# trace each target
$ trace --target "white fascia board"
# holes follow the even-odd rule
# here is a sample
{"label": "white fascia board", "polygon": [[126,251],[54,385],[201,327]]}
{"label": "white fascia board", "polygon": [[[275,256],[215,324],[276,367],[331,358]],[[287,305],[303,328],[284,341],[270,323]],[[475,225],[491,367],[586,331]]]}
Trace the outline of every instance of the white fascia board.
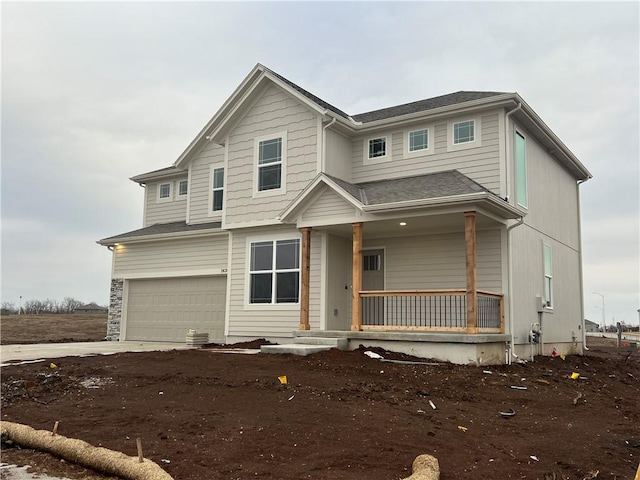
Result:
{"label": "white fascia board", "polygon": [[403,124],[418,119],[423,119],[426,121],[436,120],[440,117],[449,116],[453,113],[460,113],[471,112],[482,109],[493,108],[509,105],[517,105],[516,94],[508,93],[480,99],[441,107],[388,118],[364,123],[354,121],[352,124],[354,131],[359,132],[378,129],[386,129],[397,124]]}
{"label": "white fascia board", "polygon": [[257,76],[261,75],[264,71],[265,67],[258,63],[236,88],[230,96],[201,130],[182,153],[176,160],[173,165],[179,167],[189,160],[193,151],[207,140],[207,133],[214,125],[224,120],[221,119],[228,117],[227,111],[232,108],[236,109],[239,97],[244,97],[243,92],[248,88],[252,88],[251,86],[255,81]]}
{"label": "white fascia board", "polygon": [[[569,164],[575,169],[578,174],[582,175],[581,180],[587,180],[593,178],[592,174],[589,171],[562,141],[555,134],[551,129],[537,114],[518,94],[518,102],[522,102],[522,110],[547,138],[553,143],[566,159]],[[555,152],[549,152],[553,155]]]}
{"label": "white fascia board", "polygon": [[222,142],[227,132],[228,127],[231,121],[237,113],[251,98],[256,90],[266,81],[270,81],[274,84],[282,89],[312,110],[322,116],[326,116],[327,110],[321,107],[310,99],[296,91],[287,84],[271,74],[268,70],[264,70],[254,83],[250,86],[242,96],[218,123],[217,127],[208,135],[208,138],[218,142]]}
{"label": "white fascia board", "polygon": [[142,174],[131,177],[128,179],[134,182],[141,184],[145,184],[150,181],[174,178],[184,176],[188,174],[188,171],[180,169],[181,170],[172,170],[164,172],[151,172],[147,174]]}
{"label": "white fascia board", "polygon": [[115,242],[103,243],[99,241],[95,243],[105,246],[111,246],[117,244],[126,244],[139,243],[152,242],[185,238],[192,238],[210,236],[228,235],[227,231],[194,230],[196,231],[191,231],[175,232],[159,234],[140,236],[124,237]]}
{"label": "white fascia board", "polygon": [[[494,209],[498,210],[508,218],[519,218],[523,216],[523,212],[504,201],[486,192],[437,198],[429,199],[424,199],[373,205],[367,205],[363,207],[363,211],[368,213],[385,212],[389,212],[397,210],[416,209],[428,207],[446,207],[466,204],[485,203],[489,203]],[[480,208],[476,205],[470,205],[471,209],[476,208]]]}
{"label": "white fascia board", "polygon": [[485,191],[480,193],[477,193],[427,199],[421,199],[381,204],[369,205],[363,206],[363,212],[377,212],[417,208],[432,206],[446,206],[473,202],[485,199],[488,195]]}
{"label": "white fascia board", "polygon": [[305,202],[318,186],[322,183],[331,188],[331,189],[345,200],[356,208],[362,210],[363,204],[346,192],[337,184],[323,173],[320,173],[310,184],[306,186],[291,203],[283,210],[281,212],[278,218],[285,221]]}

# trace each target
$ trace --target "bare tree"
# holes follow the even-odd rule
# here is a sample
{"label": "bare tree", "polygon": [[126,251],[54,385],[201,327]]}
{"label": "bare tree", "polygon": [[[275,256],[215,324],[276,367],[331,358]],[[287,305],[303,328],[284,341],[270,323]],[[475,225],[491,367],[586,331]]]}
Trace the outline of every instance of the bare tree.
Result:
{"label": "bare tree", "polygon": [[14,313],[17,311],[14,303],[6,301],[2,301],[1,304],[1,308],[2,314],[6,314],[5,315]]}

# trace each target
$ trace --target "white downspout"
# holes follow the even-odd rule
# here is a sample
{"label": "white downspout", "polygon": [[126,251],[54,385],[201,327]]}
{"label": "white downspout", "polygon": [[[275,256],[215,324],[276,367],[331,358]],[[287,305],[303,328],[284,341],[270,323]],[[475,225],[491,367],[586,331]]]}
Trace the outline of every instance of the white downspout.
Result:
{"label": "white downspout", "polygon": [[508,279],[509,302],[508,306],[509,318],[509,329],[511,337],[511,347],[510,345],[511,355],[509,355],[509,360],[507,364],[511,365],[511,356],[518,358],[514,351],[515,342],[514,323],[513,291],[512,255],[512,241],[511,230],[523,224],[524,222],[524,217],[521,217],[518,222],[508,227],[507,228],[507,251],[508,267],[507,271]]}
{"label": "white downspout", "polygon": [[322,145],[321,160],[322,164],[321,167],[321,171],[324,173],[326,170],[326,129],[331,126],[337,121],[336,117],[332,117],[334,118],[327,124],[322,128]]}
{"label": "white downspout", "polygon": [[[524,222],[524,218],[522,216],[519,221],[507,228],[507,253],[508,269],[507,267],[509,300],[508,310],[509,314],[509,328],[511,336],[510,354],[507,355],[508,359],[507,364],[511,364],[511,356],[516,356],[514,350],[515,341],[514,326],[513,288],[512,259],[511,236],[510,231]],[[505,153],[504,157],[505,161],[506,194],[505,199],[509,202],[511,197],[510,192],[511,183],[509,166],[511,157],[510,152],[509,117],[514,113],[522,108],[522,104],[520,101],[516,107],[505,114]]]}
{"label": "white downspout", "polygon": [[581,184],[588,180],[587,179],[577,181],[576,195],[577,195],[578,225],[579,258],[579,271],[580,293],[581,303],[580,301],[581,322],[583,346],[583,350],[589,350],[586,343],[586,339],[584,307],[583,275],[582,243],[581,220],[581,213],[580,190],[579,188]]}

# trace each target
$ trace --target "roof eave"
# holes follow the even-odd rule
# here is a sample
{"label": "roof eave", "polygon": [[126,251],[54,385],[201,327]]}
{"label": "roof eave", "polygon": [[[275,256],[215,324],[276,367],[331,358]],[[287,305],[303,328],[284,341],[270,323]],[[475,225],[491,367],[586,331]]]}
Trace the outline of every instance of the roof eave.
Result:
{"label": "roof eave", "polygon": [[187,237],[191,238],[205,236],[213,236],[225,234],[229,234],[227,231],[220,229],[205,229],[201,230],[185,231],[146,235],[134,235],[127,237],[110,237],[97,241],[98,244],[104,246],[113,246],[121,244],[141,243],[151,241],[156,241],[169,240],[177,238]]}
{"label": "roof eave", "polygon": [[549,140],[558,150],[548,152],[552,155],[558,157],[560,156],[559,160],[580,180],[586,181],[593,177],[589,171],[562,141],[556,135],[551,129],[523,99],[518,95],[518,102],[522,104],[522,109],[525,115],[529,117],[530,121],[538,128],[540,132],[546,136]]}
{"label": "roof eave", "polygon": [[394,211],[433,207],[441,207],[462,206],[467,204],[471,207],[474,204],[485,204],[493,211],[508,219],[522,218],[526,213],[488,192],[480,192],[469,194],[457,195],[427,199],[421,199],[363,206],[363,211],[367,213],[381,213]]}
{"label": "roof eave", "polygon": [[132,181],[140,184],[144,184],[149,181],[165,179],[186,175],[187,171],[182,169],[170,171],[153,173],[155,172],[141,174],[128,178]]}
{"label": "roof eave", "polygon": [[418,119],[426,117],[430,120],[445,116],[449,116],[453,113],[457,111],[463,112],[472,111],[489,107],[499,107],[509,105],[517,104],[517,94],[512,93],[508,93],[484,98],[445,106],[387,118],[364,123],[352,120],[351,124],[353,127],[354,131],[360,131],[391,126],[408,122]]}

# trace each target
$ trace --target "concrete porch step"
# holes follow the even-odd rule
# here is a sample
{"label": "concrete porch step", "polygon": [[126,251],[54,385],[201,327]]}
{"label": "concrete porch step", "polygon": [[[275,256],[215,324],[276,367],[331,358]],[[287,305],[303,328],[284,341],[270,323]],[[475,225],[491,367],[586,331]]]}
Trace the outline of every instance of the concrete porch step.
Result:
{"label": "concrete porch step", "polygon": [[327,351],[334,347],[329,345],[305,344],[296,343],[294,344],[268,345],[263,345],[260,349],[261,353],[282,354],[291,354],[304,356],[324,351]]}
{"label": "concrete porch step", "polygon": [[346,338],[336,338],[313,336],[297,336],[293,338],[294,345],[295,344],[320,345],[333,347],[342,350],[348,350],[349,340]]}

